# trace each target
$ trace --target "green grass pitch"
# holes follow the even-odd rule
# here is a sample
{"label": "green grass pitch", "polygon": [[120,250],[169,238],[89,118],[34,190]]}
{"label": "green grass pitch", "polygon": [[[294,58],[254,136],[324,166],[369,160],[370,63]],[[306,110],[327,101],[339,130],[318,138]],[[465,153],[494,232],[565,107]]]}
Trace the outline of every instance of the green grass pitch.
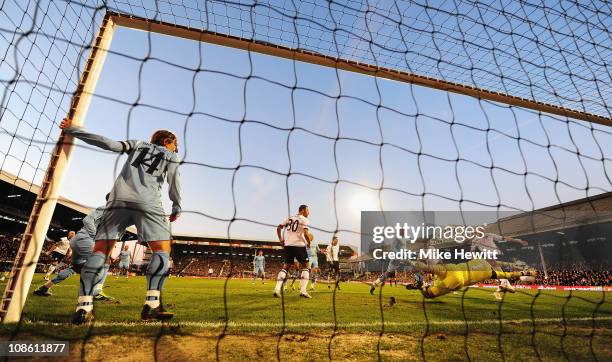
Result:
{"label": "green grass pitch", "polygon": [[[119,351],[123,350],[132,359],[146,358],[152,353],[176,357],[175,352],[191,357],[196,350],[200,358],[215,359],[217,354],[224,359],[245,359],[254,354],[272,358],[305,360],[314,359],[424,359],[506,358],[555,360],[559,359],[610,360],[612,356],[612,301],[608,293],[592,292],[520,291],[505,295],[503,302],[496,301],[490,289],[471,288],[432,300],[423,300],[419,292],[406,290],[400,286],[386,286],[372,297],[367,285],[359,283],[341,283],[341,290],[328,289],[326,283],[319,283],[310,300],[300,298],[297,291],[287,290],[283,300],[272,297],[274,282],[268,281],[265,285],[245,279],[222,280],[218,279],[169,278],[162,300],[175,314],[173,321],[167,324],[139,321],[139,313],[144,299],[145,281],[143,277],[119,278],[109,276],[104,292],[117,298],[117,302],[98,302],[95,306],[96,319],[92,326],[72,326],[68,324],[76,302],[78,280],[76,276],[53,288],[51,297],[28,296],[21,324],[1,326],[4,338],[71,340],[71,357],[103,358],[107,343]],[[31,291],[43,282],[41,275],[36,275]],[[133,340],[139,340],[137,349],[132,346]]]}

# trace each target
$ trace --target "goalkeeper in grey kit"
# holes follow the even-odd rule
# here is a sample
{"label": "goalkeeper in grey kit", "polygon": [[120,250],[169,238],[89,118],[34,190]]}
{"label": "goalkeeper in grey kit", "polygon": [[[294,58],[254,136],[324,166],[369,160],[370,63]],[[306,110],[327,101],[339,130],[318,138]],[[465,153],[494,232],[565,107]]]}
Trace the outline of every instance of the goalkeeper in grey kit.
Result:
{"label": "goalkeeper in grey kit", "polygon": [[[71,119],[64,119],[60,126],[66,133],[91,145],[107,150],[119,153],[126,153],[128,157],[112,189],[96,234],[93,253],[82,267],[78,303],[72,322],[80,325],[93,319],[93,290],[101,276],[105,261],[128,226],[135,225],[140,242],[147,242],[153,253],[146,272],[147,287],[146,298],[141,314],[143,320],[157,319],[161,320],[173,318],[173,314],[165,310],[161,304],[161,291],[168,273],[171,244],[171,234],[169,221],[173,222],[179,217],[181,210],[180,181],[177,137],[171,131],[161,130],[153,133],[150,142],[134,140],[114,141],[102,136],[89,133],[77,127],[72,127]],[[161,199],[161,190],[165,179],[169,186],[169,197],[173,204],[171,216],[166,218]]]}

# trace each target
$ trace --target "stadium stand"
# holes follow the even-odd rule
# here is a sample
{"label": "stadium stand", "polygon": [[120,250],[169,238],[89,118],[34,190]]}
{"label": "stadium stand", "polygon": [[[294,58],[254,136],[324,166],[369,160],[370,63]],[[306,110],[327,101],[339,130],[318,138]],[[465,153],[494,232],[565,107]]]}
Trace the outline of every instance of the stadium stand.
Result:
{"label": "stadium stand", "polygon": [[[612,286],[612,268],[607,257],[612,250],[606,236],[612,233],[612,193],[607,193],[592,198],[580,200],[506,218],[489,227],[489,231],[503,230],[507,235],[529,241],[528,246],[500,245],[511,260],[516,259],[535,264],[541,272],[536,281],[537,285],[578,286]],[[170,274],[183,276],[208,277],[209,268],[213,269],[213,277],[229,277],[244,278],[252,276],[252,259],[256,251],[263,249],[266,260],[267,278],[274,278],[282,263],[282,250],[276,241],[266,240],[228,239],[221,237],[197,237],[186,235],[176,235],[172,256],[174,264]],[[39,187],[2,170],[0,177],[0,266],[3,271],[9,269],[17,251],[28,216],[21,211],[31,209]],[[372,281],[387,266],[384,261],[355,259],[355,249],[343,244],[340,251],[342,276],[347,280]],[[81,220],[91,209],[67,199],[60,198],[48,234],[49,239],[55,240],[65,235],[68,230],[75,230],[81,227]],[[547,267],[548,279],[544,276],[542,264],[533,250],[539,246],[548,263]],[[412,280],[411,274],[404,269],[398,273],[396,280],[400,282]],[[142,261],[135,261],[132,271],[138,273],[147,263],[146,255]],[[319,253],[319,262],[322,275],[328,272],[324,254]],[[48,262],[43,253],[39,262],[40,267]],[[532,225],[530,230],[525,230],[524,225]],[[531,218],[533,222],[525,223],[526,218]],[[323,251],[327,244],[320,244]]]}

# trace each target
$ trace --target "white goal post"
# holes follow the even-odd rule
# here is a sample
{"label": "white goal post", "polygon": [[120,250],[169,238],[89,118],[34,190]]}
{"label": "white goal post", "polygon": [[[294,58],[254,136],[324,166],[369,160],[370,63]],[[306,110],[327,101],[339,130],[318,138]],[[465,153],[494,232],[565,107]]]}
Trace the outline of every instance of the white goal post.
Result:
{"label": "white goal post", "polygon": [[[56,205],[67,166],[74,149],[73,138],[62,132],[53,150],[43,181],[36,199],[7,283],[0,307],[0,317],[3,323],[14,323],[20,320],[35,270]],[[115,29],[115,25],[111,16],[107,14],[102,21],[97,34],[93,41],[89,55],[84,67],[77,89],[72,98],[69,111],[67,117],[72,119],[72,124],[78,126],[82,125],[106,57]]]}

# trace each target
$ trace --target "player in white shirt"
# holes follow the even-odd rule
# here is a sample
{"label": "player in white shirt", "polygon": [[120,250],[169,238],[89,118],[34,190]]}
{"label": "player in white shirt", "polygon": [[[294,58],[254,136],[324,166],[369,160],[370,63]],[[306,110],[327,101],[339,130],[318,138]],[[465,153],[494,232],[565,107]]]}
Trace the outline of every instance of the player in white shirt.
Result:
{"label": "player in white shirt", "polygon": [[332,288],[331,287],[330,280],[330,276],[333,274],[335,277],[335,288],[340,289],[339,283],[340,279],[339,258],[339,254],[340,246],[339,241],[337,236],[334,236],[330,244],[327,248],[325,253],[328,264],[328,289]]}
{"label": "player in white shirt", "polygon": [[[277,281],[274,292],[274,297],[281,297],[281,291],[287,277],[287,271],[296,264],[294,263],[296,259],[301,270],[300,277],[300,296],[306,298],[311,298],[307,291],[307,286],[309,279],[308,259],[307,250],[313,237],[309,230],[309,222],[308,218],[309,214],[309,207],[306,205],[301,205],[298,210],[298,214],[290,217],[277,227],[277,236],[280,243],[284,248],[284,263],[282,268],[277,277]],[[285,229],[284,239],[282,233],[282,229]]]}
{"label": "player in white shirt", "polygon": [[71,239],[77,234],[73,231],[69,231],[66,237],[62,237],[46,254],[51,256],[52,260],[47,272],[44,277],[44,280],[49,281],[50,277],[60,264],[70,253],[70,244],[69,239]]}

